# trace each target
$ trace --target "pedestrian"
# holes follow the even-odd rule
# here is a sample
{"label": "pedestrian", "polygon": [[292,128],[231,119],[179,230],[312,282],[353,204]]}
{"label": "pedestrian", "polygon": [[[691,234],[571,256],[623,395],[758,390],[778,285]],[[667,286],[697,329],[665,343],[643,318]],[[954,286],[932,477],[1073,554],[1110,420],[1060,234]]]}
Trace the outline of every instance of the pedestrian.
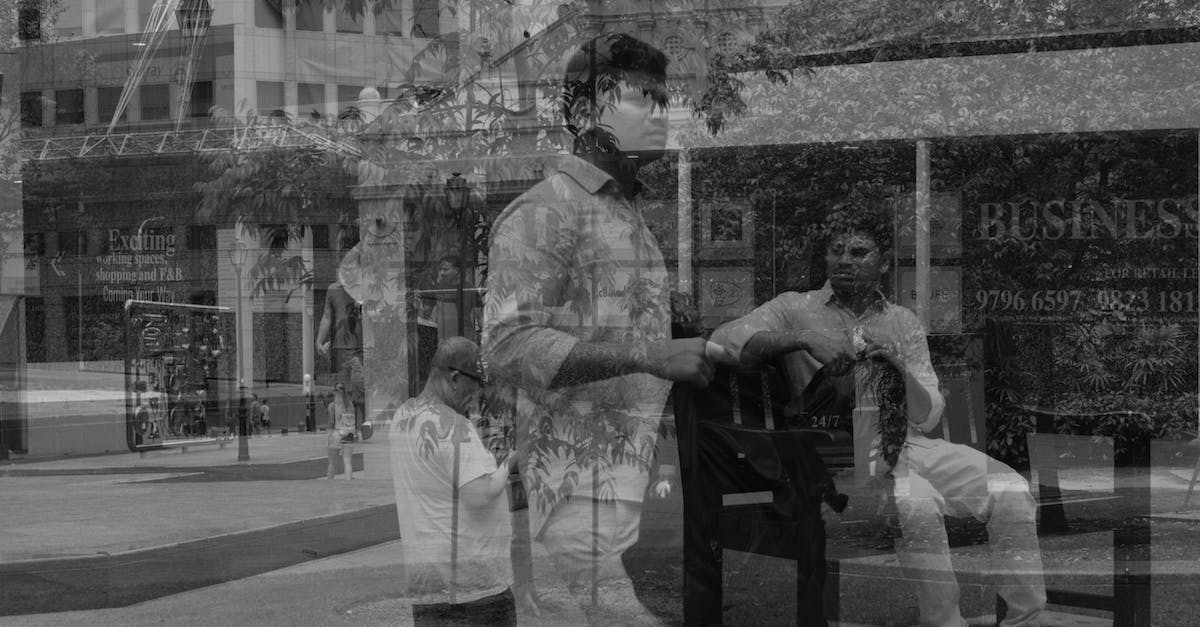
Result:
{"label": "pedestrian", "polygon": [[415,596],[412,621],[417,625],[516,625],[516,609],[512,588],[513,574],[510,553],[512,523],[505,491],[516,457],[503,451],[497,460],[467,415],[474,409],[485,380],[476,343],[466,338],[453,336],[439,344],[432,359],[430,374],[420,394],[398,408],[392,428],[392,468],[404,554],[409,593]]}
{"label": "pedestrian", "polygon": [[269,435],[271,426],[270,412],[269,399],[264,397],[261,402],[259,409],[259,413],[260,421],[263,431]]}
{"label": "pedestrian", "polygon": [[575,136],[573,154],[555,162],[555,172],[513,201],[497,218],[492,229],[482,343],[485,360],[499,385],[515,387],[518,448],[531,450],[524,477],[531,507],[532,533],[550,556],[555,581],[566,583],[572,598],[563,601],[603,613],[603,621],[619,624],[643,623],[653,615],[636,597],[621,557],[636,541],[665,402],[672,381],[706,385],[712,373],[703,338],[670,339],[670,279],[658,242],[647,226],[638,197],[637,169],[663,155],[667,137],[667,56],[650,45],[625,34],[607,34],[586,42],[568,62],[563,84],[563,109],[567,130]]}
{"label": "pedestrian", "polygon": [[252,433],[257,435],[261,433],[260,417],[261,413],[261,403],[256,393],[252,393],[249,411],[249,422]]}
{"label": "pedestrian", "polygon": [[356,431],[355,410],[344,383],[339,382],[335,387],[333,400],[328,405],[331,432],[327,443],[329,462],[327,469],[327,478],[333,478],[333,459],[339,452],[343,460],[344,474],[346,480],[353,480],[352,470],[353,445],[357,438]]}

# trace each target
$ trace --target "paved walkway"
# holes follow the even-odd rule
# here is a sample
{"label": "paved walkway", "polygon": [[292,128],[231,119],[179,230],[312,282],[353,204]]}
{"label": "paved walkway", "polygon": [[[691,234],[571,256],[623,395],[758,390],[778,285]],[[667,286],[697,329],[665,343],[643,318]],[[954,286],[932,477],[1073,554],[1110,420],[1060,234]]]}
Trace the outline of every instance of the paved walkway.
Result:
{"label": "paved walkway", "polygon": [[[325,624],[395,624],[394,556],[383,542],[395,539],[395,516],[386,429],[358,446],[366,469],[352,481],[324,481],[325,433],[261,436],[250,439],[251,463],[238,464],[236,442],[224,448],[203,447],[183,453],[175,450],[0,464],[0,588],[0,615],[30,612],[12,601],[30,587],[79,592],[79,579],[102,573],[93,590],[80,592],[77,608],[134,605],[108,610],[2,619],[17,624],[147,623],[166,612],[178,624],[242,624],[305,624],[319,614]],[[1200,580],[1199,497],[1185,510],[1182,506],[1191,468],[1180,465],[1149,470],[1076,467],[1059,473],[1065,493],[1149,485],[1153,510],[1152,563],[1156,589],[1185,591]],[[1113,572],[1112,532],[1083,530],[1077,533],[1042,538],[1046,566],[1062,582],[1074,577],[1104,577]],[[679,501],[676,495],[665,501],[648,501],[643,535],[667,556],[647,559],[643,567],[664,578],[663,606],[676,605],[680,565],[671,559],[680,546]],[[842,572],[867,574],[894,569],[894,554],[881,553],[845,560]],[[976,545],[954,548],[956,566],[987,572],[986,547]],[[752,576],[779,568],[781,581],[795,572],[731,554],[726,568]],[[254,602],[243,590],[261,590],[264,599],[292,598],[296,610],[276,614],[264,608],[235,609]],[[1068,503],[1068,515],[1124,516],[1112,501]],[[160,581],[157,589],[145,581],[180,572],[203,573],[194,580]],[[865,591],[844,582],[842,606],[854,605]],[[65,609],[52,598],[32,601],[33,607]],[[143,570],[127,588],[117,572]],[[911,599],[889,598],[887,603],[908,603],[903,612],[912,613]],[[1065,617],[1059,624],[1088,624],[1077,617]],[[830,517],[831,528],[855,523]],[[991,602],[984,594],[975,605],[986,610]],[[1136,570],[1151,569],[1151,563],[1133,564]]]}

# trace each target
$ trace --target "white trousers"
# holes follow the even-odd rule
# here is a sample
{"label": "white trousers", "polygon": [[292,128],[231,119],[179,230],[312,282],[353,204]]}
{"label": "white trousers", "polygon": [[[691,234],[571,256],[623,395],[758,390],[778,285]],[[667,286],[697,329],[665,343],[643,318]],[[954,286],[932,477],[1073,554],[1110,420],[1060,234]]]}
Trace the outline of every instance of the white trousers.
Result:
{"label": "white trousers", "polygon": [[910,433],[893,474],[896,478],[895,496],[903,537],[897,541],[896,550],[907,577],[917,582],[921,625],[942,627],[966,626],[959,607],[959,589],[951,563],[943,515],[972,516],[986,523],[995,584],[1008,609],[1002,626],[1037,626],[1046,602],[1043,572],[1036,527],[1036,505],[1025,479],[1010,467],[970,447]]}

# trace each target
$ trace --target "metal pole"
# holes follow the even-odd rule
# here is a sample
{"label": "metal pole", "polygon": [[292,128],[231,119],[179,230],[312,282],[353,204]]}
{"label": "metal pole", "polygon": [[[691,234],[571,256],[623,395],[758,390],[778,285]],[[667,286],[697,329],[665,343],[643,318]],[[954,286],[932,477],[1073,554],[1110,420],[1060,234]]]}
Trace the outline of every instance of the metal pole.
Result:
{"label": "metal pole", "polygon": [[237,311],[235,330],[237,347],[237,355],[238,409],[238,462],[248,462],[250,458],[248,446],[246,394],[246,388],[244,382],[243,344],[242,295],[241,268],[240,264],[235,264]]}

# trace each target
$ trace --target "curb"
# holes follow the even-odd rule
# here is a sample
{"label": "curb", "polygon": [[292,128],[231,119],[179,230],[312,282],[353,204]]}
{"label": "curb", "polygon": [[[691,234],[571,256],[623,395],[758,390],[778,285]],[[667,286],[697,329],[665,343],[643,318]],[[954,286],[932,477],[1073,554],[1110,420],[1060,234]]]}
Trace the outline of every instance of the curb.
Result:
{"label": "curb", "polygon": [[110,554],[0,563],[0,616],[121,607],[189,590],[247,577],[312,560],[359,549],[400,538],[395,504],[385,504],[317,518],[174,544]]}

